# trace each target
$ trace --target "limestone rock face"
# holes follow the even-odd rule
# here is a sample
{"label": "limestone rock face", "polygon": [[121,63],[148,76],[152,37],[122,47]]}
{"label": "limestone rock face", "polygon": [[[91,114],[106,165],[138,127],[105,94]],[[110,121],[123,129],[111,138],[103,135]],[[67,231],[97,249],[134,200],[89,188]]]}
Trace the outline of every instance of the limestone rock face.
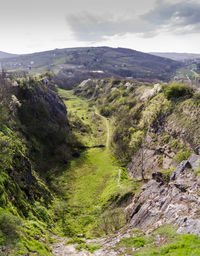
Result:
{"label": "limestone rock face", "polygon": [[200,161],[199,163],[200,157],[200,156],[196,154],[193,154],[189,157],[188,162],[190,163],[191,167],[193,170],[197,170],[199,167],[199,165]]}
{"label": "limestone rock face", "polygon": [[[150,179],[153,172],[157,171],[163,168],[164,169],[166,169],[175,168],[173,158],[175,154],[167,145],[162,145],[164,146],[156,145],[155,147],[155,141],[149,136],[147,136],[147,140],[148,147],[144,148],[141,147],[136,153],[133,157],[131,161],[127,166],[127,170],[130,177],[132,178],[141,179],[142,175],[141,176],[141,171],[142,161],[143,163],[143,168],[145,172],[145,178],[146,178]],[[158,137],[158,143],[159,141],[159,135]],[[162,163],[160,163],[160,158],[161,160]]]}
{"label": "limestone rock face", "polygon": [[87,85],[91,86],[94,85],[94,81],[92,79],[88,79],[83,81],[79,84],[79,87],[89,86]]}
{"label": "limestone rock face", "polygon": [[151,98],[161,91],[161,85],[159,84],[155,84],[153,88],[151,89],[147,89],[141,97],[141,100],[146,100]]}
{"label": "limestone rock face", "polygon": [[200,178],[196,175],[192,169],[187,167],[195,166],[199,159],[199,155],[193,155],[187,160],[182,162],[176,169],[171,176],[169,183],[168,183],[161,178],[161,173],[155,173],[150,181],[142,187],[142,191],[139,196],[135,196],[131,204],[127,207],[125,211],[127,219],[132,227],[139,228],[148,228],[146,229],[156,228],[161,225],[166,224],[172,224],[179,227],[178,233],[184,233],[200,235],[200,199],[199,195],[200,187]]}
{"label": "limestone rock face", "polygon": [[180,174],[180,173],[184,171],[186,167],[189,167],[190,169],[191,166],[188,160],[185,160],[181,162],[172,174],[170,178],[171,180],[175,180],[177,176],[178,177]]}

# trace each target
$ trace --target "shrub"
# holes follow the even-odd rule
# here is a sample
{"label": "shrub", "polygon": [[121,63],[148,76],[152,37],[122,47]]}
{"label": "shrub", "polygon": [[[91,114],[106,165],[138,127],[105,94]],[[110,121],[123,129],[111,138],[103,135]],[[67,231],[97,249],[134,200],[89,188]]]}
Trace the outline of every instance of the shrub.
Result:
{"label": "shrub", "polygon": [[1,238],[3,235],[5,238],[5,243],[12,243],[18,240],[20,236],[20,231],[21,223],[22,223],[20,218],[11,214],[12,213],[5,212],[0,215],[0,234]]}
{"label": "shrub", "polygon": [[106,117],[108,117],[110,115],[110,111],[109,107],[102,107],[100,110],[100,114]]}
{"label": "shrub", "polygon": [[96,250],[100,249],[101,247],[101,245],[95,244],[81,244],[75,247],[75,248],[80,251],[80,250],[84,249],[87,250],[92,253]]}
{"label": "shrub", "polygon": [[131,135],[131,139],[129,145],[133,150],[133,152],[136,152],[142,144],[144,137],[144,131],[137,131]]}
{"label": "shrub", "polygon": [[152,242],[153,242],[153,238],[150,237],[148,238],[142,235],[138,235],[140,236],[134,237],[125,238],[121,239],[120,244],[121,245],[123,245],[128,248],[140,247],[144,247],[144,245],[148,244]]}
{"label": "shrub", "polygon": [[191,152],[189,151],[185,151],[187,150],[179,152],[174,156],[174,160],[178,162],[178,164],[182,162],[183,160],[187,160],[191,154]]}
{"label": "shrub", "polygon": [[175,168],[171,168],[173,169],[164,169],[159,172],[161,172],[163,176],[165,181],[168,182],[170,181],[170,177],[172,174]]}
{"label": "shrub", "polygon": [[111,102],[120,96],[120,92],[118,90],[114,90],[116,91],[113,91],[111,95],[108,99],[108,102]]}
{"label": "shrub", "polygon": [[85,244],[85,241],[84,240],[79,238],[80,237],[75,237],[71,239],[69,239],[66,243],[66,245],[71,244]]}
{"label": "shrub", "polygon": [[198,105],[200,104],[200,93],[198,92],[197,92],[193,94],[193,97],[195,101],[195,104]]}
{"label": "shrub", "polygon": [[50,217],[47,210],[44,206],[40,205],[40,203],[36,202],[35,205],[34,211],[35,215],[39,218],[38,219],[48,224],[49,226],[50,222]]}
{"label": "shrub", "polygon": [[[118,230],[125,225],[125,216],[122,210],[119,208],[106,212],[101,216],[100,221],[100,228],[106,235],[110,233],[114,232]],[[113,194],[114,198],[110,199],[114,201],[118,199],[120,195],[118,194],[117,193],[116,198]]]}
{"label": "shrub", "polygon": [[185,96],[192,96],[192,92],[193,92],[192,88],[189,87],[189,86],[175,82],[171,84],[166,88],[165,93],[165,95],[167,99],[177,98]]}
{"label": "shrub", "polygon": [[169,225],[163,225],[159,227],[154,233],[154,235],[159,235],[164,237],[168,240],[172,240],[177,236],[176,231],[177,231],[177,227],[176,227]]}

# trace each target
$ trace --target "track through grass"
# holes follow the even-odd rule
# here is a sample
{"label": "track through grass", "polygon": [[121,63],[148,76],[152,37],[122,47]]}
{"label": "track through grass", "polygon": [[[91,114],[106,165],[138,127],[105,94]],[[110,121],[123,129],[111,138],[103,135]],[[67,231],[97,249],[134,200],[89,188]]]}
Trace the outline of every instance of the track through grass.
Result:
{"label": "track through grass", "polygon": [[90,106],[88,101],[75,96],[72,91],[59,90],[59,94],[63,98],[67,108],[71,121],[78,117],[84,124],[89,126],[90,128],[89,132],[84,134],[84,135],[77,131],[77,135],[88,145],[92,146],[98,143],[100,143],[106,146],[103,148],[89,148],[81,153],[80,157],[73,159],[67,169],[61,176],[57,178],[57,181],[66,193],[66,196],[69,208],[71,212],[70,216],[79,232],[87,232],[96,223],[103,210],[102,210],[109,201],[116,196],[127,192],[128,186],[124,185],[119,187],[119,176],[118,171],[120,167],[112,156],[109,150],[109,124],[107,119],[99,114],[95,108]]}

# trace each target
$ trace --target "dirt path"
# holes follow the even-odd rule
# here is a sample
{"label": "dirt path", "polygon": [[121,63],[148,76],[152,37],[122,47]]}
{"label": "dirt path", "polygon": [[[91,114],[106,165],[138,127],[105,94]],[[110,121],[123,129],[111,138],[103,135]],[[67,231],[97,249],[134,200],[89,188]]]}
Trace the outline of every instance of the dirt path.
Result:
{"label": "dirt path", "polygon": [[102,118],[104,121],[106,125],[107,134],[106,143],[106,147],[109,147],[110,137],[110,131],[109,120],[105,117],[100,114],[95,110],[95,114]]}
{"label": "dirt path", "polygon": [[[91,256],[89,255],[96,256],[119,256],[121,252],[119,249],[113,249],[113,248],[120,240],[123,237],[129,236],[128,232],[121,231],[117,234],[109,235],[108,236],[104,238],[92,239],[85,240],[86,244],[96,244],[101,245],[101,248],[92,253],[88,252],[90,251],[84,250],[80,251],[76,250],[76,244],[70,244],[66,245],[66,241],[70,240],[68,239],[70,238],[58,237],[53,235],[52,237],[57,241],[51,245],[52,253],[53,255],[58,256]],[[108,119],[97,112],[97,109],[95,109],[95,114],[99,116],[103,121],[105,123],[106,135],[106,148],[108,148],[110,143],[110,124]],[[118,173],[118,186],[120,186],[120,181],[121,171],[119,168]]]}
{"label": "dirt path", "polygon": [[92,253],[89,252],[85,250],[79,251],[75,250],[76,245],[72,244],[71,245],[67,245],[65,244],[68,239],[69,238],[65,238],[54,236],[52,236],[52,238],[57,239],[56,243],[52,244],[51,248],[52,250],[52,254],[56,256],[88,256],[92,255],[93,256],[119,256],[123,254],[124,256],[123,252],[124,248],[114,248],[116,245],[121,239],[126,237],[130,237],[132,233],[132,229],[126,229],[126,227],[118,231],[117,233],[108,235],[107,237],[94,239],[86,240],[87,245],[88,244],[97,244],[101,245],[101,248]]}
{"label": "dirt path", "polygon": [[65,238],[53,236],[54,239],[57,240],[56,243],[52,244],[51,248],[52,250],[52,254],[56,256],[87,256],[92,255],[89,252],[85,251],[78,251],[75,249],[75,245],[71,244],[67,245],[65,244],[68,239],[69,238]]}

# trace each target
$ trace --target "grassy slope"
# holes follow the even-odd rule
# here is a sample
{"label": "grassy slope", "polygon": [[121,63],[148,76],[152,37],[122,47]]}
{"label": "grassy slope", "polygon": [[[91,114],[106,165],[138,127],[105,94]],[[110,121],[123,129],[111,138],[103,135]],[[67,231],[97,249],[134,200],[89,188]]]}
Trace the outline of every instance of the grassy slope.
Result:
{"label": "grassy slope", "polygon": [[[146,256],[196,256],[200,255],[200,245],[199,247],[200,240],[200,236],[185,234],[181,235],[176,233],[177,228],[169,225],[163,225],[149,235],[146,235],[138,230],[133,230],[133,236],[126,238],[121,239],[116,248],[123,248],[123,252],[121,255]],[[137,251],[132,252],[134,247]]]}
{"label": "grassy slope", "polygon": [[[89,106],[89,102],[73,95],[73,91],[68,91],[60,89],[59,90],[59,94],[63,99],[67,107],[68,113],[69,118],[70,116],[70,122],[75,131],[75,133],[81,141],[85,146],[93,146],[103,144],[105,145],[106,136],[106,132],[104,128],[104,123],[102,120],[102,118],[95,114],[95,110],[93,106]],[[80,123],[80,124],[77,130],[77,125]]]}
{"label": "grassy slope", "polygon": [[[108,148],[90,148],[83,152],[80,157],[71,161],[70,166],[58,179],[57,182],[63,187],[66,192],[66,196],[68,199],[68,205],[71,211],[71,217],[76,223],[76,227],[74,227],[76,231],[84,233],[93,228],[97,223],[99,218],[103,211],[103,209],[114,196],[119,195],[119,197],[134,189],[135,184],[130,183],[128,187],[127,185],[128,181],[122,181],[120,188],[118,182],[118,177],[119,167],[118,165],[111,155]],[[76,113],[76,115],[80,117],[84,116],[88,116],[88,119],[83,119],[84,123],[90,126],[93,132],[98,129],[99,123],[94,121],[90,117],[94,115],[95,110],[94,108],[90,109],[88,102],[73,95],[73,91],[69,91],[59,90],[59,94],[65,99],[65,103],[68,109],[68,112],[72,111]],[[93,136],[89,133],[84,135],[84,139],[85,140],[91,140],[89,144],[91,145],[97,142],[106,143],[106,131],[99,142],[98,136],[102,136],[99,134]],[[105,120],[101,119],[101,125],[105,132],[106,129]],[[80,138],[83,136],[79,134]],[[96,115],[100,119],[102,118]]]}

